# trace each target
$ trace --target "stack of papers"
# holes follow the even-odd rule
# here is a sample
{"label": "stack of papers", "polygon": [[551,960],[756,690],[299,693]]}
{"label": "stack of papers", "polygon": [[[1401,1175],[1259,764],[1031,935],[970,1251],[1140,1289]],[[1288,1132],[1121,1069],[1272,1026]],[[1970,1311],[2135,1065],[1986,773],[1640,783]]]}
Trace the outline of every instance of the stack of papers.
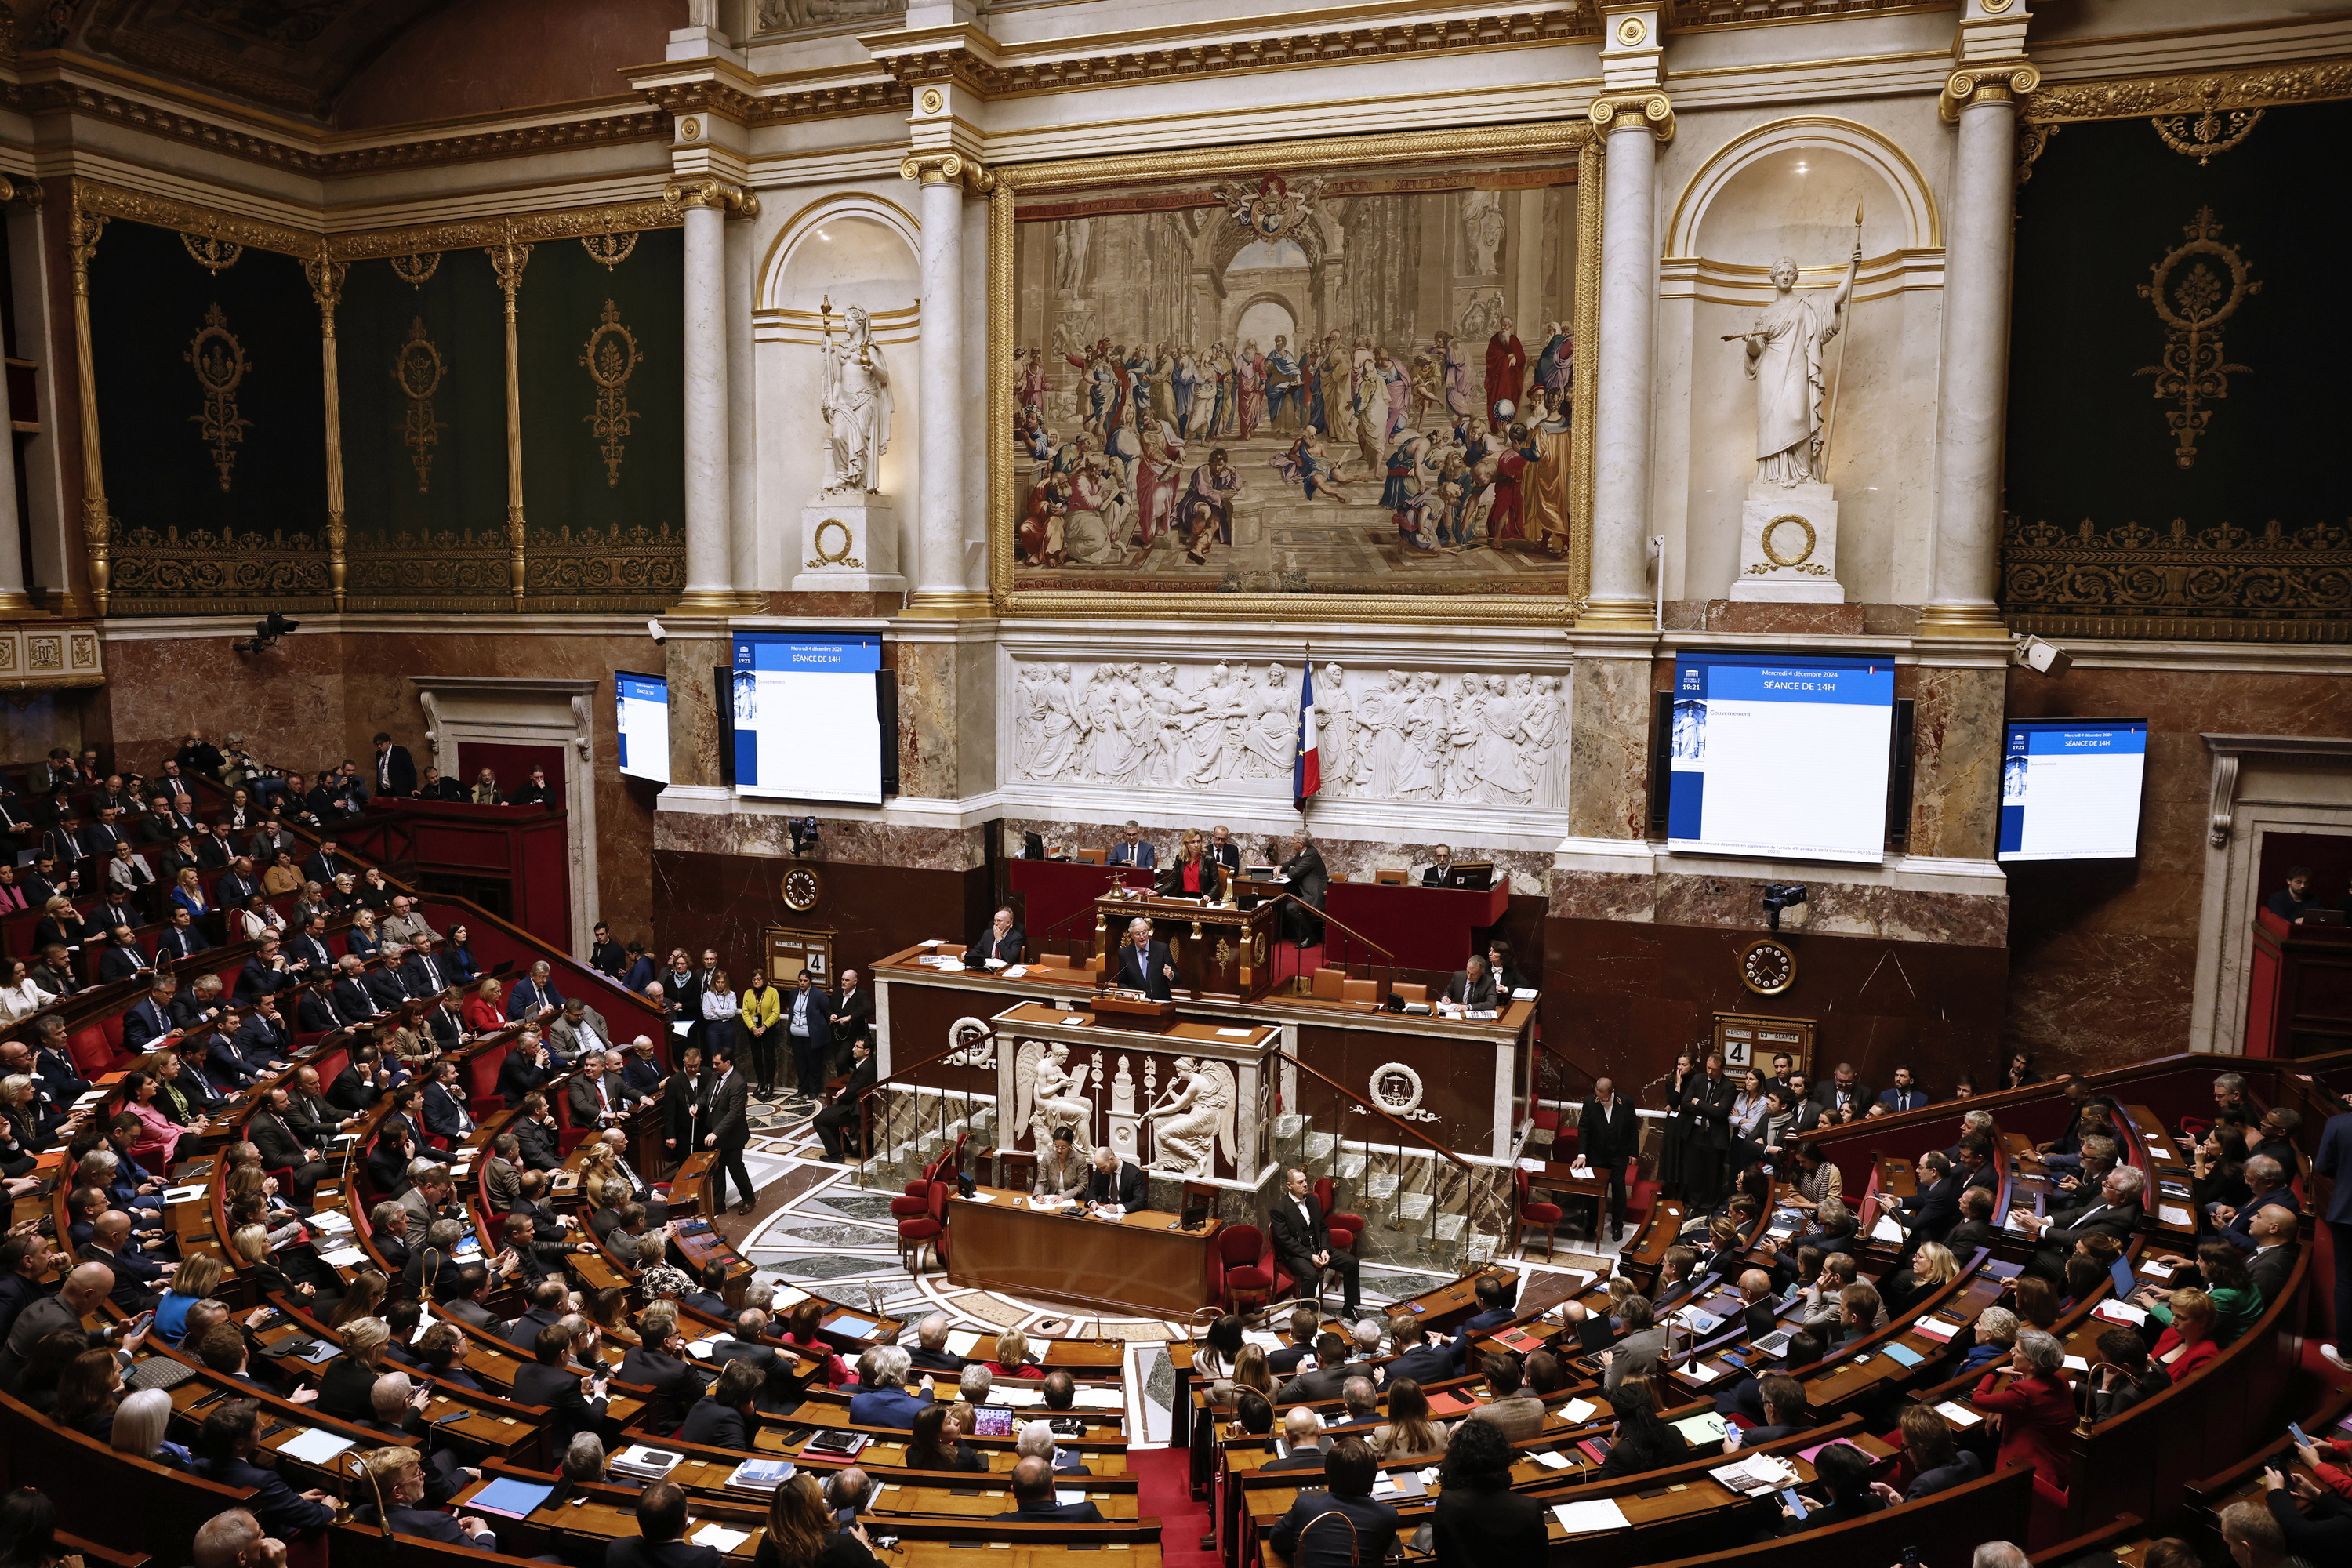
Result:
{"label": "stack of papers", "polygon": [[771,1493],[785,1480],[796,1474],[796,1467],[787,1460],[751,1459],[737,1467],[723,1484],[730,1488]]}
{"label": "stack of papers", "polygon": [[1954,1402],[1947,1401],[1937,1405],[1935,1409],[1956,1426],[1965,1428],[1979,1424],[1983,1418],[1981,1414],[1967,1406]]}
{"label": "stack of papers", "polygon": [[1899,1243],[1905,1239],[1906,1233],[1890,1215],[1881,1215],[1870,1232],[1870,1238],[1874,1240]]}
{"label": "stack of papers", "polygon": [[1074,1392],[1074,1405],[1076,1408],[1112,1411],[1123,1411],[1125,1407],[1124,1395],[1118,1389],[1080,1385]]}
{"label": "stack of papers", "polygon": [[348,1246],[318,1254],[321,1261],[334,1268],[357,1267],[367,1260],[367,1256],[363,1249],[357,1246]]}
{"label": "stack of papers", "polygon": [[948,1352],[960,1357],[969,1358],[979,1344],[981,1336],[976,1331],[957,1331],[950,1333],[944,1343],[944,1348]]}
{"label": "stack of papers", "polygon": [[1797,1472],[1775,1456],[1755,1453],[1736,1463],[1713,1468],[1708,1473],[1730,1489],[1744,1495],[1758,1495],[1795,1485]]}
{"label": "stack of papers", "polygon": [[991,1403],[1009,1407],[1019,1408],[1034,1406],[1041,1404],[1044,1396],[1041,1390],[1012,1387],[1002,1384],[992,1385],[990,1397]]}
{"label": "stack of papers", "polygon": [[1528,1001],[1537,999],[1538,993],[1536,988],[1527,987],[1518,987],[1512,991],[1510,999],[1514,1001]]}
{"label": "stack of papers", "polygon": [[1528,1456],[1535,1462],[1550,1469],[1566,1469],[1573,1463],[1569,1457],[1554,1450],[1535,1450]]}
{"label": "stack of papers", "polygon": [[2148,1314],[2143,1310],[2126,1302],[2105,1300],[2098,1303],[2092,1310],[2093,1315],[2116,1323],[2137,1327],[2147,1321]]}
{"label": "stack of papers", "polygon": [[1686,1440],[1694,1445],[1721,1442],[1729,1426],[1723,1416],[1712,1411],[1670,1423]]}
{"label": "stack of papers", "polygon": [[1965,1325],[1958,1324],[1938,1318],[1929,1317],[1919,1320],[1914,1326],[1915,1331],[1939,1342],[1948,1342]]}
{"label": "stack of papers", "polygon": [[2160,1203],[2158,1212],[2160,1221],[2169,1225],[2190,1225],[2195,1218],[2192,1211],[2189,1206]]}
{"label": "stack of papers", "polygon": [[1614,1499],[1580,1500],[1555,1506],[1551,1510],[1566,1532],[1571,1536],[1630,1528],[1630,1522]]}
{"label": "stack of papers", "polygon": [[1571,1425],[1583,1423],[1594,1414],[1598,1407],[1594,1403],[1580,1399],[1572,1399],[1559,1407],[1559,1415]]}
{"label": "stack of papers", "polygon": [[635,1479],[655,1480],[666,1477],[684,1458],[680,1453],[646,1447],[641,1445],[633,1445],[610,1458],[610,1469]]}
{"label": "stack of papers", "polygon": [[293,1436],[280,1447],[278,1453],[315,1466],[322,1466],[355,1446],[353,1441],[320,1428],[310,1428]]}
{"label": "stack of papers", "polygon": [[707,1524],[692,1533],[689,1539],[696,1544],[712,1547],[723,1554],[731,1551],[750,1539],[751,1532],[734,1531],[714,1522]]}

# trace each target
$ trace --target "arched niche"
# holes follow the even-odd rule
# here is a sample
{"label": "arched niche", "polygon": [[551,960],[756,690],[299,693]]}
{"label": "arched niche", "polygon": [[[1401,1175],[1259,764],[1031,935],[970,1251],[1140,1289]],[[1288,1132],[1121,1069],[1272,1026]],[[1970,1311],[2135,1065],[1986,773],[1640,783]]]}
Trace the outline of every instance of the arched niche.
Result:
{"label": "arched niche", "polygon": [[[1664,251],[1667,257],[1700,257],[1734,263],[1748,260],[1725,247],[1769,249],[1762,263],[1793,251],[1824,228],[1849,235],[1857,198],[1863,203],[1864,257],[1941,247],[1940,224],[1932,192],[1910,158],[1896,144],[1869,126],[1824,117],[1798,117],[1758,127],[1725,144],[1701,167],[1684,189],[1668,226]],[[1801,264],[1816,265],[1815,258],[1799,255]]]}

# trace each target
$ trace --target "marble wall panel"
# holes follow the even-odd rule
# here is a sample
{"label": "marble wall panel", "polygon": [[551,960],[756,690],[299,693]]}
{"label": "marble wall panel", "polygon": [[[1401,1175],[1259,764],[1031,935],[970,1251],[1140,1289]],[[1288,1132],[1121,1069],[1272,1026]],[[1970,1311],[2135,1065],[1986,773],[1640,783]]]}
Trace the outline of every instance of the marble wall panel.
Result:
{"label": "marble wall panel", "polygon": [[[1807,877],[1808,901],[1787,911],[1783,923],[1789,931],[1999,947],[2006,944],[2007,900],[2000,897],[1853,883]],[[1664,875],[1656,878],[1654,919],[1669,924],[1754,930],[1760,926],[1763,878]]]}
{"label": "marble wall panel", "polygon": [[[1380,841],[1328,837],[1318,833],[1314,840],[1333,879],[1369,881],[1378,868],[1403,867],[1417,874],[1432,861],[1438,840],[1400,838]],[[1109,825],[1007,815],[998,825],[1002,854],[1010,858],[1021,855],[1026,832],[1037,832],[1048,845],[1062,845],[1066,856],[1079,848],[1108,847],[1121,837],[1119,828]],[[1553,856],[1546,852],[1490,848],[1465,836],[1446,840],[1456,861],[1487,860],[1512,878],[1515,893],[1538,894],[1544,891]],[[1177,823],[1137,817],[1145,837],[1156,846],[1160,866],[1172,859],[1182,832],[1190,827],[1206,833],[1217,821],[1214,799],[1205,799],[1202,815]],[[1281,863],[1289,854],[1286,840],[1269,839],[1261,833],[1235,833],[1245,863]]]}
{"label": "marble wall panel", "polygon": [[670,705],[671,782],[676,784],[714,788],[721,784],[719,749],[726,740],[721,727],[716,672],[732,664],[731,640],[723,637],[679,636],[674,629],[661,650],[669,685]]}
{"label": "marble wall panel", "polygon": [[1988,858],[1995,852],[2000,775],[2002,755],[2006,681],[2000,669],[1916,667],[1910,672],[1914,710],[1914,764],[1910,854],[1953,858]]}
{"label": "marble wall panel", "polygon": [[1579,659],[1570,689],[1568,835],[1575,837],[1639,839],[1646,834],[1648,757],[1653,665],[1646,659],[1592,658]]}
{"label": "marble wall panel", "polygon": [[[939,827],[820,816],[820,847],[811,863],[961,872],[985,864],[985,829]],[[785,816],[760,813],[664,811],[656,816],[656,848],[665,851],[788,860],[793,858]]]}
{"label": "marble wall panel", "polygon": [[892,641],[885,646],[898,675],[899,791],[906,796],[954,800],[961,795],[958,758],[959,714],[958,649],[951,644]]}
{"label": "marble wall panel", "polygon": [[1631,921],[1653,920],[1656,904],[1656,878],[1648,874],[1554,869],[1549,876],[1549,915],[1561,919],[1579,918]]}
{"label": "marble wall panel", "polygon": [[781,896],[784,862],[771,857],[658,850],[652,857],[656,946],[663,952],[674,945],[715,949],[728,965],[754,966],[765,951],[765,931],[770,926],[831,931],[836,968],[857,967],[931,937],[979,930],[986,921],[989,893],[987,870],[931,870],[877,865],[819,863],[823,891],[816,907],[803,912],[789,908]]}

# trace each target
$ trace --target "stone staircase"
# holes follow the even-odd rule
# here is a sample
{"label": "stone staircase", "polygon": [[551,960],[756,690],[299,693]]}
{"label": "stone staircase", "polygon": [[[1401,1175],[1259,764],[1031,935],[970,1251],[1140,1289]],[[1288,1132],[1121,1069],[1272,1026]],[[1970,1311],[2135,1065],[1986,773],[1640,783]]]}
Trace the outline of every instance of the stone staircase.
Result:
{"label": "stone staircase", "polygon": [[1453,1273],[1506,1252],[1511,1186],[1508,1170],[1472,1162],[1469,1178],[1435,1152],[1412,1146],[1360,1142],[1316,1126],[1313,1116],[1287,1112],[1274,1121],[1269,1155],[1280,1169],[1300,1164],[1315,1177],[1328,1176],[1336,1185],[1335,1209],[1362,1215],[1369,1224],[1357,1250],[1367,1260]]}
{"label": "stone staircase", "polygon": [[992,1097],[961,1094],[924,1088],[900,1088],[886,1085],[875,1092],[881,1104],[875,1123],[875,1152],[865,1166],[860,1184],[875,1190],[900,1191],[961,1135],[965,1137],[968,1166],[973,1152],[994,1144],[997,1110]]}

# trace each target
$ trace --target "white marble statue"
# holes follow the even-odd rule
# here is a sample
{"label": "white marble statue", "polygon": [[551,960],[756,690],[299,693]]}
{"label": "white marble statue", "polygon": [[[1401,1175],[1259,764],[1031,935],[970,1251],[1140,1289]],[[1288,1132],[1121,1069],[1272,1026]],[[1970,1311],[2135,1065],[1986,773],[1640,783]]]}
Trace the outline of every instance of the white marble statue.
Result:
{"label": "white marble statue", "polygon": [[1496,276],[1500,270],[1500,258],[1507,225],[1503,208],[1503,194],[1497,191],[1474,191],[1464,194],[1463,220],[1471,275],[1482,278]]}
{"label": "white marble statue", "polygon": [[1165,1097],[1148,1110],[1155,1150],[1152,1168],[1200,1178],[1215,1174],[1215,1155],[1220,1146],[1229,1167],[1235,1160],[1236,1086],[1231,1068],[1221,1061],[1178,1058]]}
{"label": "white marble statue", "polygon": [[1088,1068],[1068,1067],[1069,1047],[1062,1042],[1023,1041],[1016,1056],[1016,1122],[1030,1129],[1034,1148],[1042,1151],[1051,1144],[1055,1128],[1066,1126],[1073,1131],[1073,1149],[1083,1157],[1090,1155],[1094,1105],[1083,1094]]}
{"label": "white marble statue", "polygon": [[1759,314],[1753,330],[1738,336],[1745,344],[1747,375],[1757,384],[1758,431],[1758,481],[1786,486],[1812,481],[1822,438],[1826,384],[1822,352],[1840,331],[1861,258],[1859,230],[1845,276],[1833,290],[1796,291],[1799,270],[1794,259],[1783,257],[1773,264],[1770,274],[1777,298]]}
{"label": "white marble statue", "polygon": [[[1290,784],[1297,716],[1297,686],[1286,666],[1268,665],[1260,676],[1217,660],[1157,664],[1018,661],[1013,670],[1008,752],[1014,778],[1118,790],[1214,787],[1272,798]],[[1350,672],[1333,661],[1316,672],[1324,793],[1339,797],[1559,810],[1565,805],[1569,728],[1560,676],[1481,670]]]}
{"label": "white marble statue", "polygon": [[851,306],[845,313],[845,330],[842,340],[834,339],[828,323],[822,345],[824,365],[821,410],[827,427],[827,492],[875,492],[880,489],[881,459],[889,443],[893,403],[887,365],[881,348],[872,341],[870,318],[862,307]]}

